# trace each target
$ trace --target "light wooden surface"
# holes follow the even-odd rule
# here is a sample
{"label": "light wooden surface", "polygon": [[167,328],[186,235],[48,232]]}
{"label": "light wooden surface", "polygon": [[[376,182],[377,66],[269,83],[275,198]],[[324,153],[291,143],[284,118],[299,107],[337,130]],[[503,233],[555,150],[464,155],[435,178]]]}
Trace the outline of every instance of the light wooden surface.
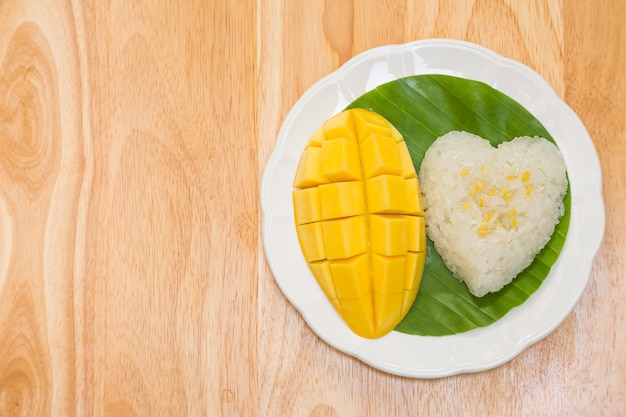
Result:
{"label": "light wooden surface", "polygon": [[[411,416],[415,415],[556,416],[620,416],[626,405],[626,237],[626,101],[624,0],[334,1],[223,0],[207,1],[124,1],[0,0],[0,416],[311,416]],[[607,221],[606,238],[581,301],[556,331],[506,365],[485,372],[432,380],[414,380],[381,373],[330,347],[316,337],[278,289],[265,260],[260,232],[259,181],[285,114],[305,90],[353,56],[372,47],[430,37],[445,37],[473,41],[526,64],[544,76],[586,124],[598,151],[603,171]]]}

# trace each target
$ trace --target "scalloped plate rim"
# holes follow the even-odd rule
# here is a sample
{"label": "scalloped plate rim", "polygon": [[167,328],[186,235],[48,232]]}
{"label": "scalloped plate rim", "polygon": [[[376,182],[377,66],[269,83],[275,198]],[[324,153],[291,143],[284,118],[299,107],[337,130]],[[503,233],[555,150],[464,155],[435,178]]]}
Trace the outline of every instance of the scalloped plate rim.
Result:
{"label": "scalloped plate rim", "polygon": [[[548,335],[562,323],[580,299],[588,283],[593,262],[601,246],[605,225],[601,167],[593,143],[581,121],[542,77],[529,67],[474,43],[448,39],[424,39],[406,43],[381,46],[360,53],[310,87],[296,102],[286,116],[278,133],[276,144],[265,166],[260,185],[262,224],[262,238],[265,254],[276,283],[290,303],[297,309],[311,329],[324,341],[335,348],[354,357],[375,368],[396,375],[417,378],[435,378],[490,369],[510,361],[530,346]],[[563,117],[568,123],[567,129],[576,131],[579,146],[587,146],[585,151],[578,151],[561,136],[548,128],[560,148],[572,150],[575,154],[569,161],[565,154],[568,173],[584,170],[594,189],[587,186],[582,194],[577,192],[577,174],[571,179],[572,199],[570,230],[562,252],[546,281],[527,301],[490,326],[450,336],[418,336],[394,332],[375,340],[363,339],[353,334],[334,311],[319,289],[310,271],[295,280],[313,280],[315,285],[310,287],[305,297],[294,289],[283,272],[284,268],[302,272],[303,259],[294,259],[274,254],[276,238],[285,239],[276,234],[281,219],[280,211],[270,196],[277,182],[276,175],[284,165],[291,166],[294,162],[285,155],[287,137],[294,127],[297,118],[303,115],[311,100],[321,97],[323,89],[343,80],[369,62],[405,54],[415,54],[430,49],[446,52],[462,52],[490,62],[496,68],[508,74],[523,78],[537,87],[553,108],[554,117]],[[512,327],[525,314],[531,316],[529,309],[537,305],[549,310],[545,303],[546,297],[552,297],[555,285],[562,284],[562,276],[569,266],[563,259],[570,260],[571,256],[581,257],[578,251],[581,242],[585,243],[582,264],[571,268],[576,272],[576,286],[558,306],[558,311],[551,314],[549,323],[539,323],[530,330],[518,335]],[[462,73],[462,68],[449,64],[404,74],[404,76],[432,73]],[[487,357],[480,352],[463,359],[456,342],[489,350]],[[311,125],[318,125],[334,113],[315,110],[307,113]],[[579,218],[588,211],[594,214],[592,225],[582,225]],[[506,93],[534,114],[533,106],[514,94]],[[573,171],[571,164],[577,161],[574,156],[585,159],[586,165]],[[501,347],[496,336],[505,334],[512,339]],[[467,76],[492,86],[495,82]],[[416,359],[420,354],[428,357],[428,363]],[[304,134],[299,139],[300,147],[304,147]],[[357,97],[367,91],[354,92]],[[311,282],[301,281],[305,285],[309,286]],[[544,120],[535,115],[544,124]]]}

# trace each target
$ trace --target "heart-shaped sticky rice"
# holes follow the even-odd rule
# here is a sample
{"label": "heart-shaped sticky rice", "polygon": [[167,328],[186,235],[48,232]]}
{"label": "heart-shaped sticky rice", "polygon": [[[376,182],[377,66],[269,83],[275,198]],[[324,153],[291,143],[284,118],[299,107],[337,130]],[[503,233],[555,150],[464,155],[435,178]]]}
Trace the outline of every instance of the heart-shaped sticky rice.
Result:
{"label": "heart-shaped sticky rice", "polygon": [[566,166],[557,147],[546,139],[535,137],[520,137],[493,147],[487,140],[466,132],[450,132],[436,140],[427,151],[420,167],[419,180],[421,186],[428,235],[446,265],[455,277],[465,282],[470,292],[477,297],[500,290],[528,266],[554,233],[555,226],[564,212],[564,199],[567,189]]}

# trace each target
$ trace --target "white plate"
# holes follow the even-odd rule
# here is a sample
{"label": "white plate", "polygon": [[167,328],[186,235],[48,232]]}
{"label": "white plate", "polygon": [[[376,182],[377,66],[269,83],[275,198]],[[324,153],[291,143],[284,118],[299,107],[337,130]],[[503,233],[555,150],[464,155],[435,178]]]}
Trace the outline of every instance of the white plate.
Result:
{"label": "white plate", "polygon": [[[313,331],[326,342],[376,368],[390,373],[410,377],[431,378],[489,369],[509,361],[529,346],[551,333],[567,316],[580,298],[588,282],[593,261],[602,242],[605,224],[601,170],[596,150],[583,124],[571,109],[558,97],[549,84],[530,68],[472,43],[440,39],[432,39],[371,49],[353,58],[336,71],[315,84],[294,105],[281,126],[274,150],[265,168],[261,185],[262,232],[266,256],[276,281],[286,297],[300,312]],[[541,287],[524,303],[490,326],[450,336],[434,337],[414,336],[393,331],[382,338],[371,340],[358,337],[347,327],[326,298],[310,271],[302,255],[295,230],[291,197],[292,182],[301,153],[313,132],[327,119],[342,110],[357,97],[383,83],[407,76],[428,73],[441,73],[484,82],[516,100],[530,111],[550,132],[563,154],[569,175],[572,197],[570,227],[561,255]]]}

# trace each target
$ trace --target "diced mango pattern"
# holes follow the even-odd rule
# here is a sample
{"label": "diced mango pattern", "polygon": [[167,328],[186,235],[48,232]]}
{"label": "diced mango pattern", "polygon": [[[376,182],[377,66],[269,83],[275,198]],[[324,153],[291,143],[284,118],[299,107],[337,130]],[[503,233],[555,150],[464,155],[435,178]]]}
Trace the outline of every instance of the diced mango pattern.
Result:
{"label": "diced mango pattern", "polygon": [[295,175],[293,197],[296,228],[302,252],[322,290],[349,327],[358,335],[368,338],[377,338],[393,330],[408,312],[416,297],[422,277],[426,254],[426,236],[420,190],[416,172],[407,147],[400,133],[380,114],[364,109],[350,109],[333,116],[312,136],[302,155]]}

